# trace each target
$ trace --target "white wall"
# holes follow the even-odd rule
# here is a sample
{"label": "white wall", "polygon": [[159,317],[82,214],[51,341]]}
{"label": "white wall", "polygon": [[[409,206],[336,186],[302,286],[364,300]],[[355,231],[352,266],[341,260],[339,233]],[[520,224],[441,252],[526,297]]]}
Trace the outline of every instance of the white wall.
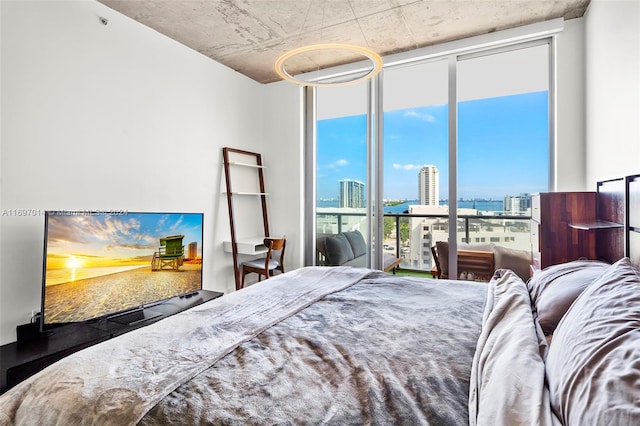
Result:
{"label": "white wall", "polygon": [[585,79],[584,60],[585,43],[584,38],[584,20],[581,18],[565,21],[564,29],[556,38],[556,147],[555,151],[556,161],[555,180],[556,184],[555,191],[586,191],[585,170],[586,147],[584,126],[585,104],[584,83]]}
{"label": "white wall", "polygon": [[[271,233],[287,235],[287,270],[303,265],[303,204],[300,88],[287,82],[263,86],[93,1],[52,1],[0,2],[1,33],[0,194],[0,278],[0,344],[15,340],[15,325],[28,322],[31,310],[39,310],[43,235],[43,216],[10,216],[15,209],[124,209],[143,211],[192,211],[205,213],[204,287],[229,293],[234,287],[231,257],[222,251],[222,241],[229,238],[229,223],[224,195],[221,148],[227,146],[261,152],[267,165],[266,174]],[[558,190],[582,190],[602,176],[639,172],[638,77],[640,73],[638,41],[638,1],[610,3],[596,0],[591,4],[586,18],[566,22],[564,32],[558,36]],[[154,182],[162,178],[163,164],[184,164],[185,180],[161,186]],[[584,72],[585,33],[587,50],[587,79]],[[109,26],[100,25],[98,16],[108,17]],[[623,148],[629,155],[618,155]]]}
{"label": "white wall", "polygon": [[640,173],[640,0],[593,0],[585,14],[586,54],[586,139],[587,143],[586,162],[586,176],[591,189],[595,189],[595,181],[630,174]]}
{"label": "white wall", "polygon": [[269,218],[271,235],[287,236],[285,266],[285,270],[290,270],[304,266],[304,216],[303,212],[304,196],[303,171],[302,116],[302,91],[300,86],[284,81],[264,86],[263,102],[264,136],[261,151],[269,167],[265,171],[265,181],[269,188]]}
{"label": "white wall", "polygon": [[[15,340],[15,326],[29,321],[31,310],[39,311],[41,286],[44,217],[37,213],[19,217],[10,215],[17,209],[126,209],[132,211],[170,211],[205,212],[203,281],[206,289],[228,292],[234,288],[231,256],[222,252],[222,241],[229,238],[229,226],[226,204],[220,190],[223,184],[221,148],[226,145],[258,152],[269,147],[264,130],[265,91],[275,100],[279,89],[266,90],[263,86],[96,2],[90,1],[37,1],[13,2],[1,1],[1,78],[2,100],[1,122],[0,271],[0,344]],[[166,179],[163,170],[177,166],[182,170],[180,179]],[[268,133],[280,137],[276,144],[287,143],[291,136],[270,128]],[[107,27],[99,23],[99,15],[110,19]],[[266,116],[271,120],[278,116],[274,112]],[[282,225],[283,232],[300,232],[289,231],[288,225]],[[291,93],[287,93],[286,102],[292,100]]]}

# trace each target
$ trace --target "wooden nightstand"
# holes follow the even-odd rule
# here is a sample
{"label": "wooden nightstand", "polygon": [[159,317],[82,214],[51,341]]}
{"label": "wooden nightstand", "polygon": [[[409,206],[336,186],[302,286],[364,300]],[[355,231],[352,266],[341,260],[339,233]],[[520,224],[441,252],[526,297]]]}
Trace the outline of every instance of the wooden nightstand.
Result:
{"label": "wooden nightstand", "polygon": [[541,193],[532,195],[532,212],[531,235],[533,264],[542,269],[551,265],[563,263],[581,258],[596,259],[596,238],[594,233],[583,232],[569,226],[573,223],[592,222],[596,220],[596,192],[556,192],[554,193]]}

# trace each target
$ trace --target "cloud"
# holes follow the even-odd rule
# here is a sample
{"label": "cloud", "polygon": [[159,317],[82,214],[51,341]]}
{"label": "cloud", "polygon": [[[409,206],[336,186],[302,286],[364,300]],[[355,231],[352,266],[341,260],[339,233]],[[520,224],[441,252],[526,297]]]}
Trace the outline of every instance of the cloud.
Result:
{"label": "cloud", "polygon": [[157,245],[147,244],[133,244],[121,243],[117,243],[112,245],[107,245],[104,247],[106,250],[121,249],[144,250],[154,249]]}
{"label": "cloud", "polygon": [[413,117],[431,123],[436,121],[436,119],[433,115],[426,113],[420,113],[414,110],[410,110],[404,113],[405,118],[406,117]]}
{"label": "cloud", "polygon": [[329,167],[330,168],[344,167],[344,166],[348,165],[348,161],[344,159],[340,159],[330,164]]}
{"label": "cloud", "polygon": [[170,226],[170,230],[175,233],[177,229],[179,229],[181,225],[183,220],[183,216],[181,215],[175,223]]}
{"label": "cloud", "polygon": [[77,244],[88,245],[98,242],[107,244],[105,248],[110,249],[118,247],[133,249],[151,247],[151,242],[155,241],[157,246],[157,238],[150,238],[144,233],[139,231],[141,225],[139,221],[132,217],[127,219],[113,216],[104,216],[100,215],[94,216],[79,214],[73,215],[56,215],[49,218],[47,237],[50,245],[54,246],[73,245]]}
{"label": "cloud", "polygon": [[400,164],[394,163],[393,166],[394,169],[399,169],[409,171],[414,170],[418,170],[422,169],[423,165],[409,164]]}

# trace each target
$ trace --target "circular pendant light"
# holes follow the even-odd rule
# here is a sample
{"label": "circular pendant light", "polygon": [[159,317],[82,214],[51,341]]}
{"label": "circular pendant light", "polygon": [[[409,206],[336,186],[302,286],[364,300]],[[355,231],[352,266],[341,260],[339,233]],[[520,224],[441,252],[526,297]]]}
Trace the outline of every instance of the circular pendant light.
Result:
{"label": "circular pendant light", "polygon": [[[321,87],[336,86],[356,83],[362,81],[369,79],[379,73],[382,68],[383,64],[382,58],[375,52],[367,48],[349,44],[331,43],[325,43],[306,46],[289,51],[278,58],[275,64],[275,69],[278,75],[284,79],[300,85]],[[322,52],[325,54],[332,50],[343,50],[352,55],[355,54],[362,56],[370,61],[370,67],[363,71],[343,75],[339,79],[331,78],[324,81],[320,80],[315,81],[305,80],[292,75],[286,70],[286,62],[297,56],[311,52]]]}

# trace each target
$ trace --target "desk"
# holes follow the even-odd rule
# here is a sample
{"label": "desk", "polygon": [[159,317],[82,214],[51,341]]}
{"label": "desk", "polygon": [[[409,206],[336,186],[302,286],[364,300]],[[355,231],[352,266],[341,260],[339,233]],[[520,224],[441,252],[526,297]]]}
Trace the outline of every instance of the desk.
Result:
{"label": "desk", "polygon": [[[267,253],[268,249],[264,244],[264,236],[253,236],[255,237],[243,238],[237,240],[237,252],[240,254],[255,255]],[[223,241],[223,247],[225,252],[232,253],[232,245],[231,241]]]}
{"label": "desk", "polygon": [[[241,238],[237,240],[237,250],[238,254],[255,255],[264,254],[268,252],[267,248],[264,244],[264,239],[267,237],[261,236],[253,236],[255,237]],[[223,241],[223,248],[225,252],[232,253],[232,248],[231,241]],[[284,238],[282,237],[268,237],[273,239]]]}

